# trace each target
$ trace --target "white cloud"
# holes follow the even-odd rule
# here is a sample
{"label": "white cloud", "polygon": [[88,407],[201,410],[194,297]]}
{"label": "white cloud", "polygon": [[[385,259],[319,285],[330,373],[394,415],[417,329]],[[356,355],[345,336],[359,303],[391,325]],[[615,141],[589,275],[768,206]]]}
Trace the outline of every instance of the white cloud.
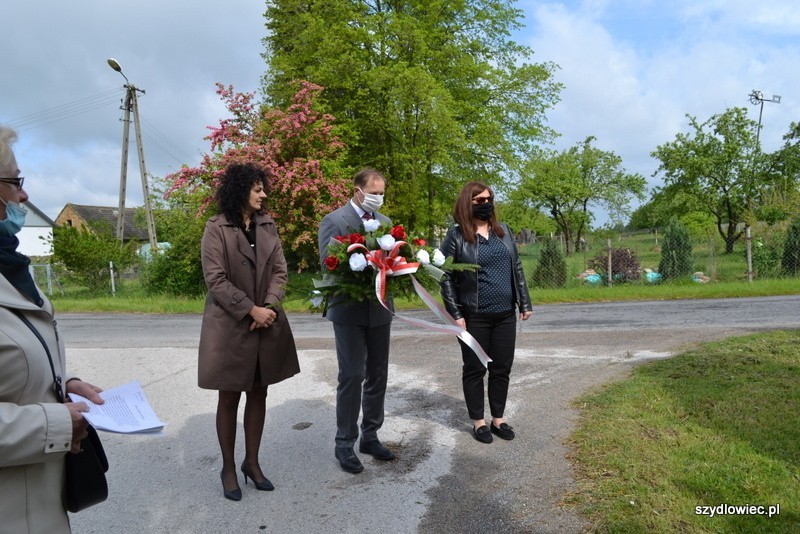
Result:
{"label": "white cloud", "polygon": [[[18,0],[3,3],[3,30],[0,34],[0,96],[0,123],[4,124],[36,114],[40,121],[23,120],[16,152],[25,173],[32,202],[53,218],[66,203],[117,205],[122,131],[120,107],[125,79],[106,65],[107,57],[116,57],[129,81],[147,92],[139,100],[146,165],[151,174],[162,176],[179,168],[181,163],[198,164],[201,153],[208,149],[206,126],[216,124],[226,113],[215,92],[215,81],[233,85],[240,91],[257,91],[265,66],[261,57],[265,3],[240,0],[229,2],[210,2],[142,0],[133,5],[101,0],[83,0],[78,3],[25,2]],[[141,205],[141,190],[135,144],[130,146],[127,206]],[[65,110],[78,111],[81,107],[84,113],[63,115]]]}
{"label": "white cloud", "polygon": [[[677,133],[687,129],[686,113],[704,120],[733,106],[752,107],[752,117],[757,119],[757,111],[747,100],[752,89],[763,90],[766,95],[783,94],[781,105],[764,110],[762,140],[765,151],[777,149],[792,120],[798,118],[798,97],[792,93],[800,81],[797,69],[800,51],[796,43],[787,44],[780,34],[772,39],[764,36],[773,30],[766,13],[780,13],[784,21],[794,21],[799,9],[794,3],[782,2],[766,7],[758,7],[742,2],[608,2],[604,0],[558,3],[522,2],[527,18],[526,43],[534,49],[538,61],[551,60],[561,66],[555,77],[566,85],[561,101],[549,115],[551,126],[564,135],[558,142],[560,148],[577,143],[588,135],[595,135],[601,148],[614,151],[621,156],[627,169],[649,178],[659,164],[648,155],[660,144],[672,140]],[[785,33],[800,32],[800,25],[783,24]]]}
{"label": "white cloud", "polygon": [[[147,91],[140,100],[147,171],[160,177],[177,169],[181,163],[197,164],[208,147],[206,126],[215,124],[226,112],[214,91],[217,80],[243,91],[257,91],[263,71],[264,1],[211,2],[142,0],[133,5],[103,0],[83,0],[77,3],[10,0],[3,4],[3,30],[0,35],[0,124],[36,113],[55,113],[88,98],[85,112],[22,131],[16,152],[33,202],[53,218],[66,202],[116,205],[118,197],[123,79],[105,64],[108,56],[118,59],[131,82]],[[762,140],[765,151],[777,149],[792,120],[799,120],[800,7],[796,0],[780,0],[761,4],[739,0],[564,0],[560,2],[525,0],[516,4],[526,13],[525,28],[514,37],[533,48],[537,61],[553,61],[561,66],[555,77],[566,85],[561,102],[548,115],[550,125],[563,134],[557,145],[564,149],[594,134],[599,147],[619,153],[627,169],[649,178],[658,165],[649,153],[687,127],[686,113],[704,120],[733,106],[747,106],[757,119],[757,108],[748,103],[747,95],[754,89],[783,96],[780,105],[764,104]],[[132,144],[128,172],[128,206],[142,202],[135,148]]]}

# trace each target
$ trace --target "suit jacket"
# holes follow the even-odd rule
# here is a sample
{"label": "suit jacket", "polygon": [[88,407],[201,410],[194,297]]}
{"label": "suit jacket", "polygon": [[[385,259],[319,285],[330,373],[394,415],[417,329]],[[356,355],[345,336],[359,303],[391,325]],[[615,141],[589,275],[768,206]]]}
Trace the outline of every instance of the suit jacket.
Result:
{"label": "suit jacket", "polygon": [[62,502],[62,489],[64,482],[64,459],[71,447],[72,425],[68,409],[57,401],[53,387],[53,377],[45,350],[36,336],[11,310],[19,310],[35,326],[46,342],[52,357],[56,374],[61,376],[64,385],[70,377],[66,375],[63,342],[58,333],[51,304],[43,294],[44,304],[41,309],[22,295],[4,276],[0,275],[0,519],[0,532],[70,532],[67,514]]}
{"label": "suit jacket", "polygon": [[[341,296],[330,300],[326,314],[329,321],[364,326],[375,326],[387,324],[392,321],[392,314],[388,311],[375,299],[358,302],[353,302]],[[321,266],[327,256],[327,245],[333,237],[363,230],[363,221],[350,201],[343,206],[325,216],[321,221],[318,237],[320,260]],[[391,225],[391,219],[376,211],[375,216],[378,221],[385,225]],[[391,307],[391,302],[386,303]]]}
{"label": "suit jacket", "polygon": [[221,215],[216,215],[207,222],[201,244],[201,252],[204,277],[208,290],[203,317],[199,347],[198,384],[201,388],[229,391],[247,391],[252,389],[256,366],[260,366],[262,384],[273,384],[299,373],[299,365],[293,336],[284,312],[278,307],[278,319],[269,327],[249,331],[252,320],[248,313],[254,305],[279,304],[285,295],[285,289],[288,278],[286,262],[273,220],[267,215],[255,215],[252,224],[256,225],[256,251],[251,247],[243,231],[230,223]]}

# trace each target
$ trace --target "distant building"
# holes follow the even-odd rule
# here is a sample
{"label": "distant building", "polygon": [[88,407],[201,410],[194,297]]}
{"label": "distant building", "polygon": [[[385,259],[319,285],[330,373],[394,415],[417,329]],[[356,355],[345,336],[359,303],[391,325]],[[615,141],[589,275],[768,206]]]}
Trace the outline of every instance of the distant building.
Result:
{"label": "distant building", "polygon": [[[119,211],[117,207],[86,206],[69,203],[61,211],[55,221],[57,225],[80,229],[85,226],[99,223],[108,226],[115,234]],[[134,221],[134,215],[139,208],[125,208],[123,219],[123,241],[147,242],[149,238],[146,225],[143,220],[140,227]]]}
{"label": "distant building", "polygon": [[52,254],[52,245],[53,227],[57,224],[29,201],[22,204],[28,211],[25,220],[25,224],[17,236],[20,242],[18,249],[19,252],[29,257],[44,256],[48,256]]}

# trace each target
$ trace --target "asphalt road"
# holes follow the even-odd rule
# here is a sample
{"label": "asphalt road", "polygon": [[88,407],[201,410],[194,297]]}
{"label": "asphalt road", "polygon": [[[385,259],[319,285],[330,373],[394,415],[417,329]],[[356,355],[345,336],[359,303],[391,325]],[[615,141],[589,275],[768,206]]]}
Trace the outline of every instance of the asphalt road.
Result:
{"label": "asphalt road", "polygon": [[[588,527],[584,519],[560,503],[575,487],[564,443],[578,418],[571,402],[585,391],[624,376],[634,364],[669,356],[698,342],[778,328],[800,328],[800,296],[767,298],[536,306],[531,320],[521,324],[506,416],[519,436],[515,441],[480,444],[472,438],[461,391],[459,349],[455,339],[394,321],[385,424],[379,435],[399,456],[389,464],[362,457],[366,470],[357,476],[342,472],[333,458],[336,365],[331,324],[318,316],[290,315],[300,354],[301,374],[269,389],[267,422],[261,452],[262,466],[277,489],[264,493],[243,485],[244,497],[239,503],[223,499],[219,479],[220,462],[214,427],[215,393],[196,388],[196,351],[201,319],[196,315],[60,314],[58,323],[67,343],[70,371],[105,388],[138,379],[160,418],[168,423],[161,435],[101,435],[112,465],[108,475],[111,494],[107,502],[71,517],[74,532],[425,532],[578,532]],[[415,317],[432,318],[428,312],[410,312]]]}

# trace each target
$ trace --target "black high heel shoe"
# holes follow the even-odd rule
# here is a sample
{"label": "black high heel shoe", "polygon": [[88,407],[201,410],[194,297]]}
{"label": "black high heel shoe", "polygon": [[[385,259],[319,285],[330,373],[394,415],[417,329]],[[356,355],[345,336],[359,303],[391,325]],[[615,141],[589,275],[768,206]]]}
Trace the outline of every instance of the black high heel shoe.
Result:
{"label": "black high heel shoe", "polygon": [[265,477],[263,481],[256,481],[254,476],[252,472],[248,469],[244,463],[241,466],[241,470],[243,474],[245,479],[245,483],[247,484],[248,477],[252,480],[256,488],[257,489],[263,491],[270,491],[274,490],[274,485]]}
{"label": "black high heel shoe", "polygon": [[221,470],[220,475],[222,481],[224,497],[228,499],[233,501],[237,501],[241,500],[242,496],[242,490],[238,487],[233,490],[229,490],[225,489],[224,480],[224,472]]}

